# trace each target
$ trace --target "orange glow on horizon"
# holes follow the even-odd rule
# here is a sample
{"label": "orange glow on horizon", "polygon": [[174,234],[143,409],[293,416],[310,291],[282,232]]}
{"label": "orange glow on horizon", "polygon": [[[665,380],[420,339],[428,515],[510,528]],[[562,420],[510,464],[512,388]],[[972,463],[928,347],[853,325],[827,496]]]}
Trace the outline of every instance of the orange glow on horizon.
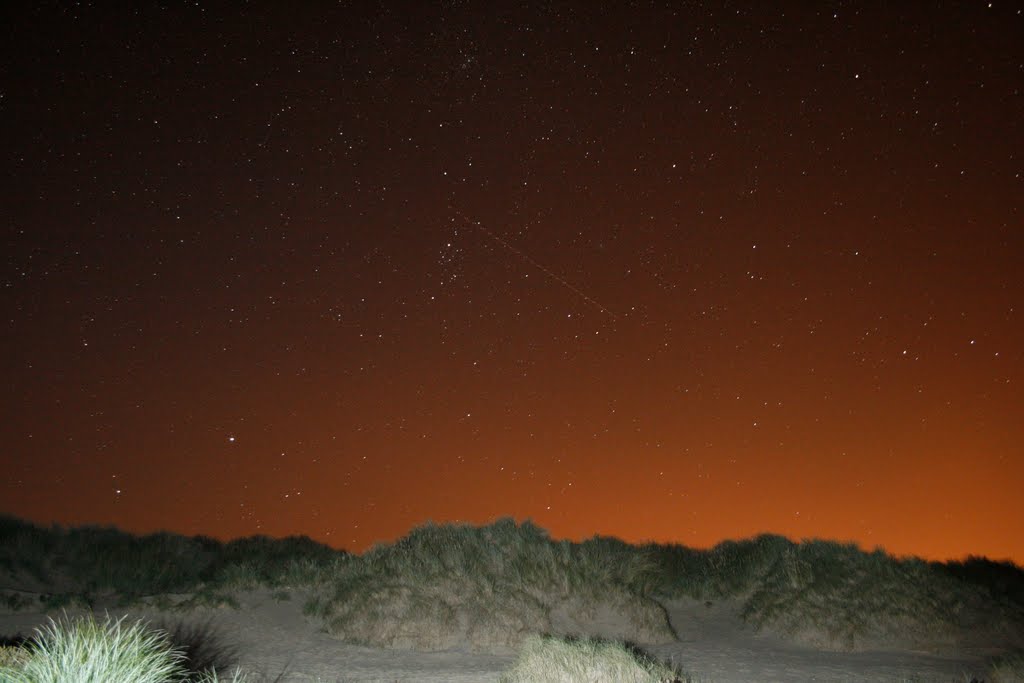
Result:
{"label": "orange glow on horizon", "polygon": [[139,18],[114,7],[65,12],[43,6],[14,10],[19,33],[8,46],[12,124],[5,129],[7,230],[0,293],[5,400],[0,435],[5,455],[0,511],[38,522],[109,524],[137,533],[162,530],[219,537],[304,535],[354,552],[399,537],[428,520],[485,523],[499,517],[530,518],[560,539],[604,535],[701,547],[764,533],[837,540],[940,561],[978,555],[1024,564],[1024,259],[1020,18],[1009,7],[962,4],[941,15],[913,3],[839,14],[797,4],[782,11],[768,3],[731,14],[700,6],[596,9],[587,2],[566,7],[351,9],[254,7],[241,14],[179,7]]}

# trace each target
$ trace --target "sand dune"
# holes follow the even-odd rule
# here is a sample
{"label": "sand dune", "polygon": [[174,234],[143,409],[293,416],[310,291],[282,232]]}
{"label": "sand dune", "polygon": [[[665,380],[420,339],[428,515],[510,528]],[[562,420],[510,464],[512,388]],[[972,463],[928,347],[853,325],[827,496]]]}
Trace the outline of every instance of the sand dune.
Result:
{"label": "sand dune", "polygon": [[[238,647],[238,664],[244,671],[263,674],[271,681],[281,675],[281,683],[307,681],[393,681],[435,683],[493,682],[514,663],[515,654],[485,654],[458,647],[442,652],[373,649],[343,643],[324,632],[318,624],[301,613],[307,593],[291,589],[288,599],[281,599],[280,591],[262,589],[234,594],[240,607],[199,608],[187,613],[141,609],[109,609],[110,616],[148,619],[157,622],[209,622],[225,642]],[[956,652],[934,653],[903,651],[831,652],[795,645],[769,633],[756,633],[741,620],[737,601],[704,602],[693,600],[676,600],[666,605],[679,642],[647,645],[645,649],[663,660],[677,664],[695,680],[725,683],[780,681],[904,681],[939,682],[968,681],[984,672],[984,657],[982,652]],[[34,628],[47,622],[47,613],[0,611],[0,634],[31,633]],[[84,613],[80,610],[68,610],[68,616]],[[48,615],[59,618],[60,611]]]}
{"label": "sand dune", "polygon": [[[496,682],[505,674],[518,683],[537,679],[593,683],[637,670],[634,680],[652,681],[672,676],[667,662],[688,682],[841,681],[952,683],[1024,681],[1020,660],[995,668],[992,657],[1024,647],[1024,572],[1013,564],[977,559],[941,565],[817,539],[799,543],[769,534],[700,551],[678,546],[634,546],[599,536],[582,542],[555,541],[533,523],[502,519],[485,526],[427,524],[395,542],[357,556],[299,537],[238,539],[227,543],[164,533],[138,537],[112,529],[43,529],[16,519],[0,520],[0,636],[30,635],[51,620],[90,615],[143,620],[173,632],[173,644],[202,643],[215,652],[235,651],[230,663],[259,683],[367,681]],[[628,641],[652,658],[607,641]],[[604,641],[573,641],[572,636],[598,637]]]}

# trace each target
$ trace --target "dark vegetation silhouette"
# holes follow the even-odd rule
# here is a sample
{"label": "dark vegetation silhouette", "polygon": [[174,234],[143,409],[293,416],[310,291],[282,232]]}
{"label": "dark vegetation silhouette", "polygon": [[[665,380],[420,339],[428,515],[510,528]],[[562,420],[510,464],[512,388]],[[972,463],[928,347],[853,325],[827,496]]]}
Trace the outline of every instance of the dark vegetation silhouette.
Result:
{"label": "dark vegetation silhouette", "polygon": [[182,662],[185,671],[191,677],[207,673],[226,675],[231,668],[237,664],[239,652],[237,646],[230,644],[213,626],[212,622],[208,619],[204,621],[188,621],[180,620],[173,623],[155,622],[152,627],[167,634],[167,643],[171,648],[180,652],[184,655]]}
{"label": "dark vegetation silhouette", "polygon": [[185,536],[165,532],[136,536],[111,527],[87,526],[68,528],[57,526],[46,528],[9,516],[0,515],[0,571],[8,574],[7,582],[17,581],[18,585],[5,585],[0,578],[0,592],[9,603],[12,597],[26,592],[26,586],[37,588],[48,608],[53,609],[75,601],[91,607],[99,595],[114,595],[125,605],[140,597],[192,592],[203,587],[234,586],[240,582],[255,585],[276,585],[304,569],[313,571],[349,557],[348,553],[330,548],[303,536],[272,539],[262,535],[222,542],[205,536]]}

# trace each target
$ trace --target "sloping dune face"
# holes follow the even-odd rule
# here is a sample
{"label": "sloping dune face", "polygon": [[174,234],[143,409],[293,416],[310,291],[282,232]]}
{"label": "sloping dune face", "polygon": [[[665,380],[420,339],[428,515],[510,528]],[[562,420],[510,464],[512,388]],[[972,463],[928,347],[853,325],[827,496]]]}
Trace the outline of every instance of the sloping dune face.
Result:
{"label": "sloping dune face", "polygon": [[375,548],[336,577],[329,592],[316,601],[314,610],[326,620],[329,632],[346,641],[380,647],[437,650],[468,646],[472,650],[501,652],[514,649],[531,633],[589,633],[641,642],[668,642],[675,638],[664,608],[642,590],[653,567],[637,549],[604,538],[580,544],[552,541],[543,530],[527,522],[519,526],[513,520],[501,520],[487,527],[449,525],[421,527],[393,545]]}
{"label": "sloping dune face", "polygon": [[1011,648],[1024,646],[1024,570],[1009,563],[973,558],[965,562],[936,563],[914,558],[896,558],[880,550],[865,552],[853,545],[820,540],[795,543],[779,536],[763,535],[749,540],[724,542],[705,552],[678,546],[650,546],[651,557],[660,567],[654,592],[661,597],[684,597],[701,600],[734,599],[741,605],[740,614],[747,625],[782,636],[789,641],[824,649],[851,651],[900,648],[930,651],[947,651],[952,648]]}
{"label": "sloping dune face", "polygon": [[676,545],[630,545],[613,538],[596,537],[580,543],[553,540],[539,526],[503,519],[487,526],[427,525],[396,542],[356,556],[300,537],[281,539],[255,537],[227,542],[161,533],[138,537],[110,528],[41,528],[20,520],[0,516],[0,601],[12,612],[48,611],[76,605],[152,603],[183,608],[235,604],[234,592],[264,587],[299,588],[310,598],[302,611],[317,627],[346,642],[383,648],[428,651],[452,649],[502,653],[517,649],[529,634],[595,636],[650,645],[673,642],[689,625],[668,620],[665,609],[683,598],[705,604],[728,598],[746,627],[817,649],[848,650],[906,649],[937,652],[1010,650],[1024,647],[1024,568],[983,558],[941,563],[863,551],[853,545],[815,539],[798,543],[773,534],[723,543],[706,550]]}
{"label": "sloping dune face", "polygon": [[482,527],[451,525],[421,527],[392,545],[379,546],[354,561],[342,564],[313,602],[311,612],[323,619],[330,634],[348,642],[378,647],[432,651],[459,648],[499,653],[517,649],[529,634],[586,635],[649,644],[672,642],[677,636],[663,606],[678,598],[735,601],[748,627],[782,636],[787,641],[821,649],[850,651],[900,648],[929,651],[977,647],[1020,647],[1024,642],[1024,572],[1018,567],[978,559],[963,563],[931,563],[915,558],[897,559],[880,550],[868,553],[853,545],[817,540],[796,543],[779,536],[765,535],[737,542],[725,542],[707,551],[663,545],[632,546],[612,538],[596,538],[580,543],[551,540],[543,528],[507,519]]}

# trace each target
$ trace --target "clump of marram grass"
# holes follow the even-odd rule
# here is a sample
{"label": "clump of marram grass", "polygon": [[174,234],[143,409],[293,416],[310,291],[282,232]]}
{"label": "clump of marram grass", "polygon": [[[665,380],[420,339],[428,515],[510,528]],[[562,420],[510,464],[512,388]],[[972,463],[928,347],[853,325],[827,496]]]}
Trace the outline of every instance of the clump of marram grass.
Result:
{"label": "clump of marram grass", "polygon": [[93,681],[135,681],[139,683],[164,683],[175,678],[181,671],[180,660],[182,655],[168,648],[165,641],[159,633],[147,630],[140,622],[125,627],[123,620],[98,622],[93,617],[59,623],[51,620],[49,625],[41,628],[33,646],[26,649],[27,657],[17,666],[0,669],[0,680],[15,683],[65,683]]}
{"label": "clump of marram grass", "polygon": [[[29,655],[27,648],[18,646],[0,646],[0,672],[7,668],[17,669],[23,666],[27,660]],[[0,677],[2,677],[3,673],[0,673]]]}
{"label": "clump of marram grass", "polygon": [[[37,635],[31,643],[25,646],[7,662],[0,665],[0,683],[109,683],[122,681],[136,683],[219,683],[215,668],[199,672],[189,671],[185,654],[172,646],[166,632],[150,629],[142,620],[126,625],[124,617],[113,621],[109,616],[101,623],[91,616],[51,621],[48,625],[37,629]],[[233,683],[245,683],[246,677],[236,671],[231,679]]]}
{"label": "clump of marram grass", "polygon": [[660,662],[643,652],[622,643],[588,638],[561,638],[549,636],[530,636],[524,642],[514,666],[500,678],[501,683],[533,683],[541,680],[547,683],[577,683],[585,681],[614,681],[618,683],[672,683],[680,680],[680,672]]}
{"label": "clump of marram grass", "polygon": [[675,638],[663,607],[645,594],[650,567],[642,554],[620,542],[599,539],[582,544],[551,540],[544,530],[530,523],[503,519],[485,527],[427,524],[391,545],[379,546],[340,568],[333,581],[333,590],[308,603],[306,611],[324,618],[329,633],[349,642],[380,647],[437,650],[466,645],[477,650],[507,650],[517,646],[531,633],[560,632],[563,619],[573,628],[592,622],[595,614],[613,612],[627,617],[623,632],[613,635],[641,642],[667,642]]}
{"label": "clump of marram grass", "polygon": [[986,679],[992,683],[1024,683],[1024,650],[1015,650],[996,657],[989,661],[987,667],[988,671]]}

